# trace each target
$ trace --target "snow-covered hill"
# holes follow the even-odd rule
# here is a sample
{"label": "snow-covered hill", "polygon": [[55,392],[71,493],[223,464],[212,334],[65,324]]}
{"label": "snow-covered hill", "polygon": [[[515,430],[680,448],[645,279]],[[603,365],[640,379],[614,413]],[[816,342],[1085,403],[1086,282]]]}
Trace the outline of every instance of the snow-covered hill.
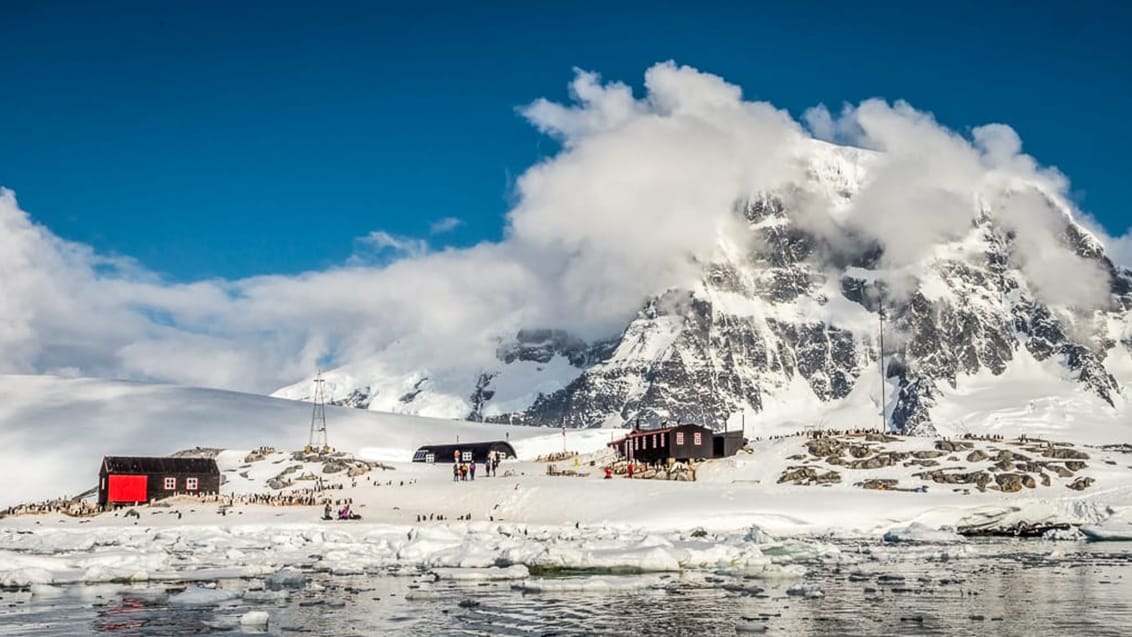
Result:
{"label": "snow-covered hill", "polygon": [[[943,233],[946,239],[920,245],[913,235],[933,220],[908,210],[907,242],[878,243],[866,224],[895,223],[873,212],[891,204],[892,170],[885,155],[807,139],[796,154],[795,178],[779,188],[750,194],[735,206],[736,226],[719,234],[714,255],[697,263],[701,276],[684,287],[657,291],[619,333],[588,343],[562,330],[532,327],[499,335],[490,359],[414,359],[402,340],[370,358],[325,373],[333,401],[343,405],[429,416],[578,427],[673,419],[702,423],[720,429],[745,423],[762,432],[811,426],[870,427],[883,420],[892,430],[920,432],[994,429],[1015,418],[1041,429],[1067,421],[1103,429],[1128,421],[1132,376],[1132,274],[1106,259],[1102,245],[1074,218],[1072,207],[1045,183],[996,169],[946,195],[963,222]],[[275,396],[302,400],[310,395],[309,379],[275,392]]]}
{"label": "snow-covered hill", "polygon": [[[197,388],[89,379],[10,375],[0,377],[0,463],[8,472],[0,497],[0,507],[63,495],[75,495],[96,485],[101,458],[106,455],[164,455],[191,448],[253,449],[264,445],[292,449],[302,448],[309,440],[311,405],[249,394]],[[422,444],[509,438],[516,442],[517,451],[534,456],[561,445],[561,435],[539,428],[495,425],[387,414],[335,407],[327,408],[328,438],[333,447],[374,460],[407,462]]]}

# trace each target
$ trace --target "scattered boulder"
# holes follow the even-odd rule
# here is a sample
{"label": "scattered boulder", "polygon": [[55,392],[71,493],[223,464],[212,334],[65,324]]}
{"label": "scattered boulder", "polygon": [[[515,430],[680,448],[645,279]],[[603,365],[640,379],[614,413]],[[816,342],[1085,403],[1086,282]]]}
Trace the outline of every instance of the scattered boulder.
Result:
{"label": "scattered boulder", "polygon": [[1049,470],[1055,473],[1062,478],[1069,478],[1073,476],[1073,472],[1067,468],[1063,466],[1055,464],[1049,464],[1045,466]]}
{"label": "scattered boulder", "polygon": [[987,460],[989,457],[986,453],[978,449],[974,449],[966,458],[967,462],[973,463],[980,462]]}
{"label": "scattered boulder", "polygon": [[854,485],[865,489],[884,490],[889,490],[895,488],[898,484],[898,480],[894,479],[871,479],[857,483]]}
{"label": "scattered boulder", "polygon": [[1087,468],[1087,464],[1083,462],[1079,461],[1071,460],[1067,460],[1064,464],[1069,470],[1074,471],[1078,471]]}
{"label": "scattered boulder", "polygon": [[840,483],[841,477],[836,471],[830,471],[820,474],[812,467],[793,467],[785,470],[778,480],[778,483],[792,482],[796,485],[831,484],[836,483]]}
{"label": "scattered boulder", "polygon": [[876,469],[891,466],[895,463],[892,456],[888,454],[879,454],[870,458],[861,459],[850,462],[847,466],[853,469]]}
{"label": "scattered boulder", "polygon": [[996,483],[1001,491],[1009,493],[1021,491],[1024,486],[1023,474],[1007,473],[1001,473],[995,476]]}
{"label": "scattered boulder", "polygon": [[823,437],[811,440],[806,443],[806,447],[810,454],[817,457],[822,457],[839,456],[844,452],[845,445],[842,441],[835,438]]}
{"label": "scattered boulder", "polygon": [[919,459],[931,459],[940,457],[946,455],[947,452],[938,450],[923,450],[919,451],[912,452],[912,457]]}
{"label": "scattered boulder", "polygon": [[1094,478],[1081,476],[1077,478],[1074,482],[1066,486],[1071,489],[1079,491],[1083,490],[1091,486],[1095,482]]}
{"label": "scattered boulder", "polygon": [[1043,450],[1042,455],[1049,458],[1061,459],[1084,460],[1091,459],[1087,453],[1075,449],[1064,447],[1051,447]]}
{"label": "scattered boulder", "polygon": [[946,452],[954,452],[972,449],[974,445],[968,442],[945,440],[935,440],[935,449]]}

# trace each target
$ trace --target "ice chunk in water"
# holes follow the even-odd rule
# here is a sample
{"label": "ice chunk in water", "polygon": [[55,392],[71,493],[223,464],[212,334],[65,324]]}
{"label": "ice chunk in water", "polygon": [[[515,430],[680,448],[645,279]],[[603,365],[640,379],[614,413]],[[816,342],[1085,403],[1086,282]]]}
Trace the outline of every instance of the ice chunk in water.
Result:
{"label": "ice chunk in water", "polygon": [[196,606],[213,605],[236,598],[238,595],[233,592],[220,589],[196,587],[191,587],[182,592],[169,597],[169,604],[176,606]]}
{"label": "ice chunk in water", "polygon": [[240,619],[240,624],[243,626],[259,626],[264,627],[268,625],[269,621],[269,614],[264,611],[249,611],[242,615]]}

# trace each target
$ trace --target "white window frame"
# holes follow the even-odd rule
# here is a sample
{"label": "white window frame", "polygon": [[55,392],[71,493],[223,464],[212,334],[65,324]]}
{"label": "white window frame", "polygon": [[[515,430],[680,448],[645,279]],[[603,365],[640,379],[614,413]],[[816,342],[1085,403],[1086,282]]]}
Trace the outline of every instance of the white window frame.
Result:
{"label": "white window frame", "polygon": [[167,491],[171,491],[176,489],[176,477],[164,477],[163,484],[163,488]]}
{"label": "white window frame", "polygon": [[187,491],[194,491],[199,490],[199,478],[195,477],[188,477],[185,481],[186,485],[185,487]]}
{"label": "white window frame", "polygon": [[702,445],[703,440],[702,437],[702,432],[693,432],[693,444],[697,446]]}
{"label": "white window frame", "polygon": [[675,432],[675,445],[684,445],[684,432]]}
{"label": "white window frame", "polygon": [[473,459],[473,451],[463,451],[461,459],[464,462],[471,462]]}

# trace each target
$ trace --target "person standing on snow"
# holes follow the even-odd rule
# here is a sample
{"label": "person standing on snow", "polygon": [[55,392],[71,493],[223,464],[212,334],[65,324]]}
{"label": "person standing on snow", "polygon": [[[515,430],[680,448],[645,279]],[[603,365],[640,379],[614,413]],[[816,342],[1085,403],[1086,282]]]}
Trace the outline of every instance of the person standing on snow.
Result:
{"label": "person standing on snow", "polygon": [[453,463],[453,480],[458,482],[460,478],[460,467],[458,463]]}
{"label": "person standing on snow", "polygon": [[476,468],[476,464],[473,460],[469,465],[470,479],[474,482]]}

